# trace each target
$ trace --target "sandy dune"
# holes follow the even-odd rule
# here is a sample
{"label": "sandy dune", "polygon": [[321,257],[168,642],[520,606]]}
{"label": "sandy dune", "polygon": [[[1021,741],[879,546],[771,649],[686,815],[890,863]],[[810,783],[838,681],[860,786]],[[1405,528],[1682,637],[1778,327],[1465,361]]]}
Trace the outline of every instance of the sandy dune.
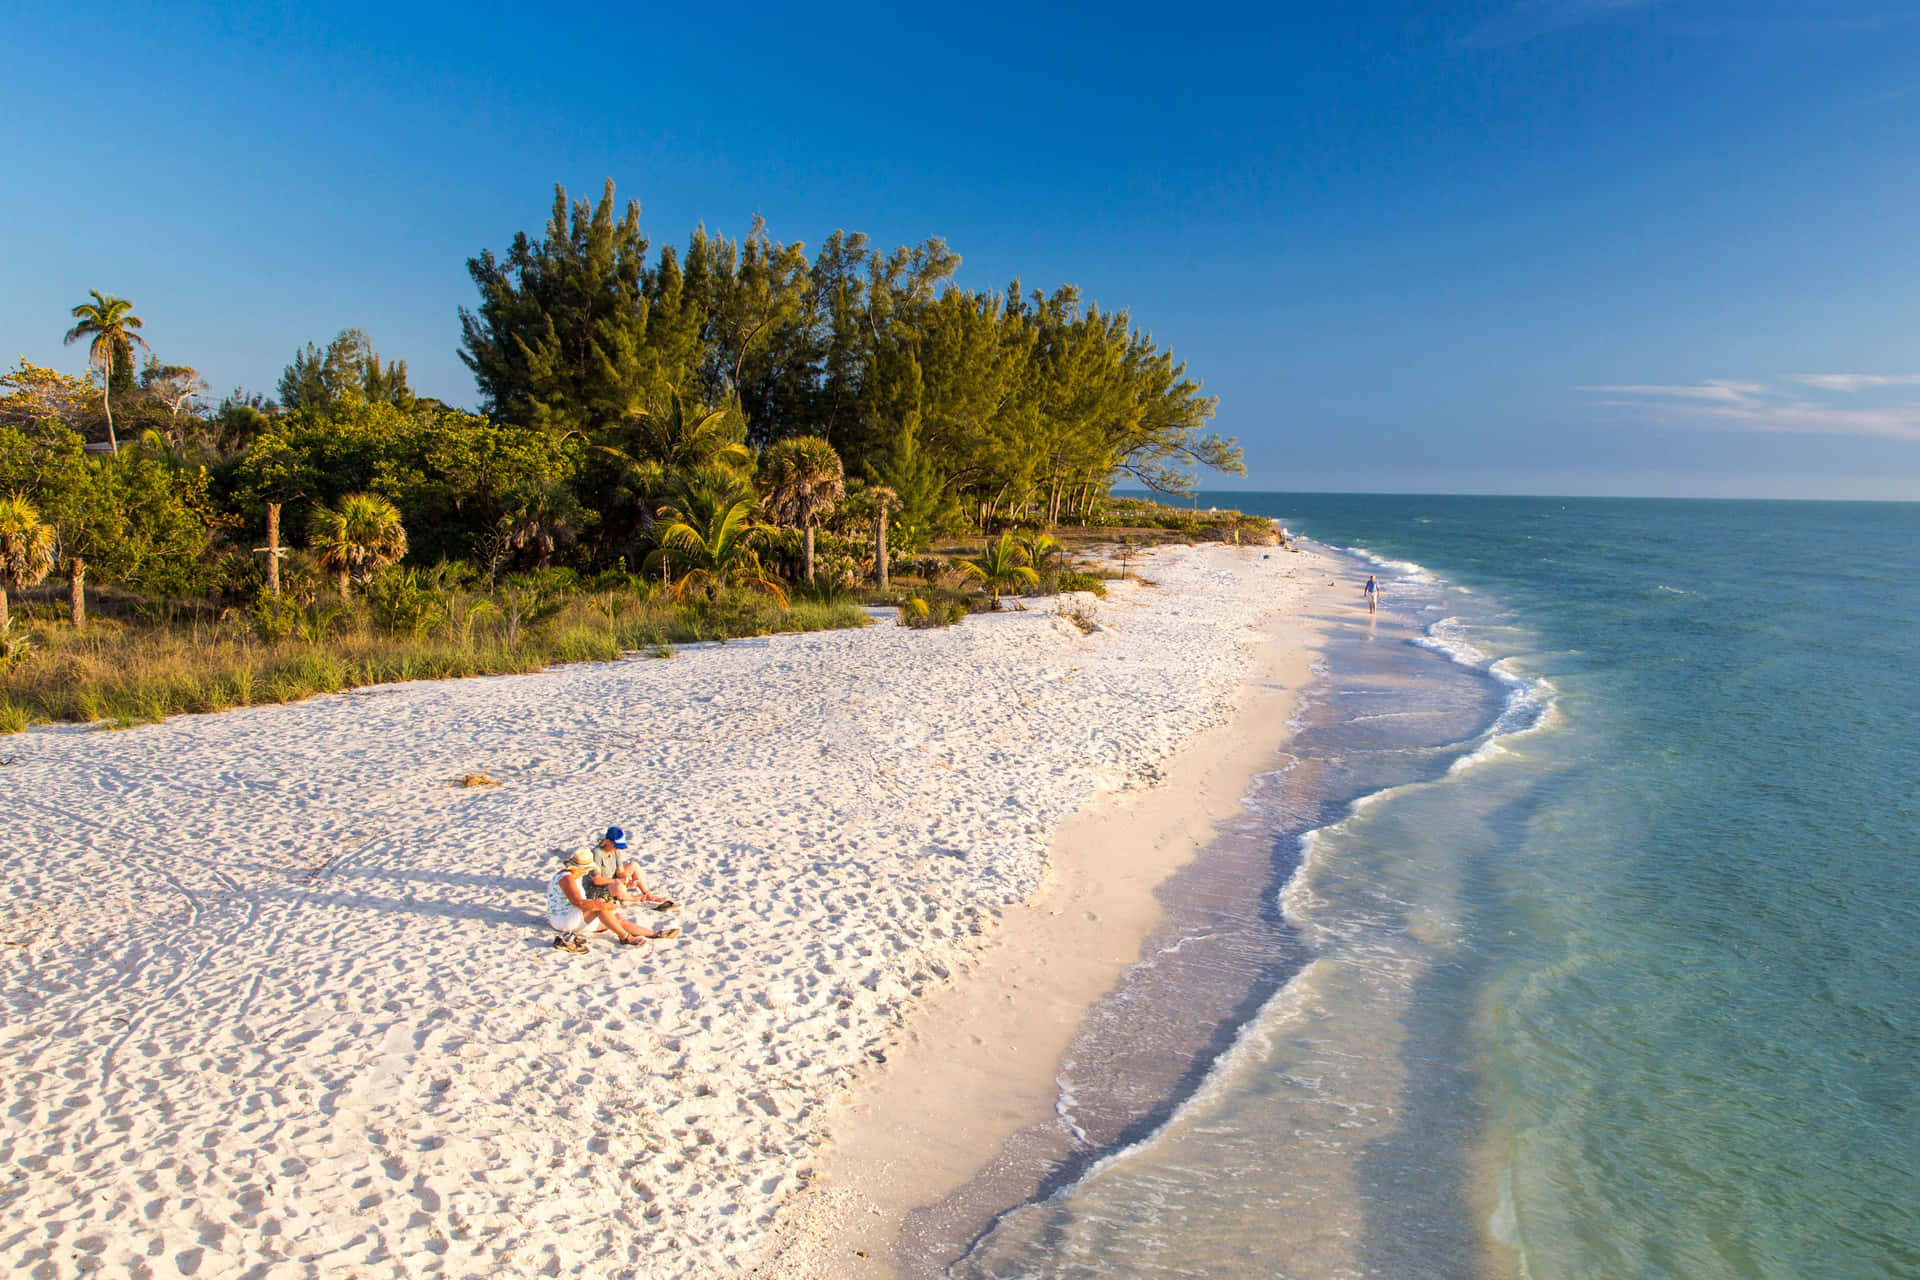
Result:
{"label": "sandy dune", "polygon": [[[1086,637],[1045,604],[927,633],[895,628],[763,639],[524,676],[394,686],[111,733],[59,729],[1,739],[0,858],[8,890],[0,924],[0,1270],[37,1276],[680,1276],[746,1273],[769,1246],[782,1204],[809,1172],[822,1112],[925,988],[959,970],[1002,908],[1034,892],[1055,826],[1096,790],[1153,781],[1164,758],[1229,709],[1267,613],[1298,601],[1307,576],[1298,557],[1215,547],[1164,551],[1094,611],[1104,629]],[[540,916],[542,885],[559,852],[612,821],[636,833],[634,854],[683,907],[683,939],[572,957],[552,950]],[[470,769],[500,780],[497,789],[449,786]]]}

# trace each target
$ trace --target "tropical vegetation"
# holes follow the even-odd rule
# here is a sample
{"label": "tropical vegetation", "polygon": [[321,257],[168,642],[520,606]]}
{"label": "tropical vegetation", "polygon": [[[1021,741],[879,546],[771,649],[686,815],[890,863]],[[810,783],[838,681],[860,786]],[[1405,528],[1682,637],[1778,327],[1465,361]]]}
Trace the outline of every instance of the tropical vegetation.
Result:
{"label": "tropical vegetation", "polygon": [[[294,351],[271,397],[238,389],[215,402],[195,368],[155,357],[132,301],[95,290],[72,310],[67,342],[88,344],[85,378],[28,363],[0,374],[0,572],[37,642],[8,644],[0,673],[0,723],[90,714],[74,690],[191,669],[192,689],[122,698],[111,718],[327,686],[286,673],[321,660],[345,684],[402,674],[521,669],[550,660],[806,625],[860,625],[855,599],[926,605],[924,617],[949,622],[972,586],[995,604],[1003,593],[1086,579],[1059,552],[1065,526],[1101,530],[1130,511],[1116,483],[1174,496],[1190,492],[1198,469],[1240,470],[1238,447],[1205,429],[1216,405],[1184,367],[1123,313],[1084,303],[1075,289],[974,291],[956,282],[960,259],[939,239],[883,252],[860,234],[835,232],[814,251],[776,241],[759,221],[739,242],[697,230],[682,249],[653,247],[609,183],[597,200],[571,200],[558,188],[545,230],[468,261],[478,300],[461,314],[460,353],[479,386],[479,413],[416,392],[405,360],[384,359],[360,328]],[[56,570],[64,576],[64,603],[31,592]]]}

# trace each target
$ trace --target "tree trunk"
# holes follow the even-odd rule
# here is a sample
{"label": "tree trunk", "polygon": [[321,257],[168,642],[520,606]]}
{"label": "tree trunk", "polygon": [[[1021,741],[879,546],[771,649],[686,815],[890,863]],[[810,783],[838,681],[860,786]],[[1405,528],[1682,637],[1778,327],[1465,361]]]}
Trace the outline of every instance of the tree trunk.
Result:
{"label": "tree trunk", "polygon": [[85,563],[82,558],[75,556],[70,559],[69,589],[70,593],[70,611],[72,623],[76,632],[84,630],[86,617],[84,589],[85,573]]}
{"label": "tree trunk", "polygon": [[814,528],[809,523],[804,530],[804,576],[810,585],[814,580],[815,549]]}
{"label": "tree trunk", "polygon": [[349,569],[342,567],[338,573],[338,585],[339,593],[343,602],[349,599],[350,582]]}
{"label": "tree trunk", "polygon": [[[10,627],[10,620],[8,610],[7,594],[4,585],[0,583],[0,638],[4,638]],[[0,654],[5,653],[1,649]]]}
{"label": "tree trunk", "polygon": [[109,432],[110,451],[117,455],[117,441],[111,411],[111,383],[112,361],[110,355],[103,367],[103,401]]}
{"label": "tree trunk", "polygon": [[281,593],[280,570],[281,549],[280,544],[280,519],[282,504],[274,502],[267,504],[267,573],[268,587],[271,597],[277,600]]}
{"label": "tree trunk", "polygon": [[887,545],[887,525],[888,513],[883,503],[878,510],[875,527],[876,535],[876,562],[875,566],[877,587],[881,592],[889,589],[889,569]]}

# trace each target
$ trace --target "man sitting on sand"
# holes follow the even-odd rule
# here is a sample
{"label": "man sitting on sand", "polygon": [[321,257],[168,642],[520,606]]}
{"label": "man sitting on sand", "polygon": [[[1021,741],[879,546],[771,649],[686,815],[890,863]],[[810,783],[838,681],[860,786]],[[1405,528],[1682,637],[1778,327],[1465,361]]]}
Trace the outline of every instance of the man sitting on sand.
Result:
{"label": "man sitting on sand", "polygon": [[680,930],[644,931],[618,914],[610,891],[592,892],[596,887],[589,881],[596,867],[593,852],[583,848],[574,852],[550,880],[547,887],[549,924],[557,931],[553,945],[558,949],[577,953],[586,949],[585,934],[590,923],[595,929],[612,932],[622,945],[638,945],[649,938],[669,938],[678,936]]}
{"label": "man sitting on sand", "polygon": [[595,869],[590,881],[589,896],[610,896],[615,902],[638,902],[661,912],[677,907],[677,903],[663,896],[650,892],[644,882],[637,863],[630,861],[622,863],[620,857],[628,848],[626,834],[622,828],[615,826],[609,828],[598,844],[595,853]]}

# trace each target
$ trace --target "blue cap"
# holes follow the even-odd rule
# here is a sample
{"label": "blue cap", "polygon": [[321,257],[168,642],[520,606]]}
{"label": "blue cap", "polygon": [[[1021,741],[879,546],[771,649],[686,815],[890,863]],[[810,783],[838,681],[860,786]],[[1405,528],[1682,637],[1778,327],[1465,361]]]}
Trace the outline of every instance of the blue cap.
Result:
{"label": "blue cap", "polygon": [[624,851],[628,847],[626,835],[622,828],[615,826],[609,828],[603,839],[613,844],[615,848]]}

